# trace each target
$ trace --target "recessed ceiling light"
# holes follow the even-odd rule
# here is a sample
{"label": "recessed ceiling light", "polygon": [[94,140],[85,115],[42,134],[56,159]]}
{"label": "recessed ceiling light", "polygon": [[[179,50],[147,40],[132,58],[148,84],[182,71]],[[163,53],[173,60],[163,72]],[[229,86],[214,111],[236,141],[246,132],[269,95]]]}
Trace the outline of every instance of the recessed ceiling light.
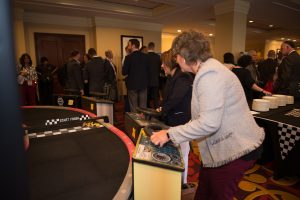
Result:
{"label": "recessed ceiling light", "polygon": [[254,21],[253,20],[249,20],[249,23],[253,23]]}
{"label": "recessed ceiling light", "polygon": [[281,40],[285,40],[286,39],[282,37]]}
{"label": "recessed ceiling light", "polygon": [[209,35],[210,37],[214,35],[212,34],[211,32]]}
{"label": "recessed ceiling light", "polygon": [[179,29],[178,28],[177,32],[180,33],[183,31]]}
{"label": "recessed ceiling light", "polygon": [[289,38],[286,40],[290,41],[292,39]]}
{"label": "recessed ceiling light", "polygon": [[294,39],[293,42],[296,42],[298,40]]}
{"label": "recessed ceiling light", "polygon": [[270,24],[269,27],[271,28],[275,25]]}

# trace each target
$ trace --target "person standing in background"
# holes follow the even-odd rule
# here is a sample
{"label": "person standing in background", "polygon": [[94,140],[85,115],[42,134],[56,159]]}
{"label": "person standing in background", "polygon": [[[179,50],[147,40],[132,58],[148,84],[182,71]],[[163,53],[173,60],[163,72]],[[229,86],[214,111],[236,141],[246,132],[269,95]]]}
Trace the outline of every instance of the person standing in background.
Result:
{"label": "person standing in background", "polygon": [[89,85],[89,91],[90,95],[94,92],[103,93],[104,89],[104,86],[107,80],[107,71],[105,67],[103,58],[97,55],[97,53],[95,49],[94,48],[90,48],[88,51],[89,56],[90,54],[91,59],[86,65],[85,69],[85,73],[84,78],[85,82],[88,81]]}
{"label": "person standing in background", "polygon": [[284,41],[281,45],[281,51],[282,53],[285,57],[282,61],[278,68],[277,74],[278,76],[276,81],[275,82],[274,87],[274,91],[275,93],[292,95],[295,99],[300,100],[300,56],[295,49],[295,43],[291,41]]}
{"label": "person standing in background", "polygon": [[36,105],[36,92],[37,78],[37,74],[34,66],[32,66],[32,61],[30,55],[26,53],[25,53],[20,57],[19,61],[20,63],[18,67],[18,83],[20,88],[21,98],[21,105]]}
{"label": "person standing in background", "polygon": [[38,76],[38,86],[39,90],[40,104],[45,105],[52,105],[52,101],[53,97],[52,98],[53,92],[53,74],[56,72],[57,68],[49,63],[47,57],[42,57],[41,60],[41,64],[36,67],[36,69]]}
{"label": "person standing in background", "polygon": [[268,53],[268,58],[258,63],[258,70],[260,75],[260,79],[262,83],[261,87],[265,90],[271,92],[273,92],[274,77],[275,75],[276,69],[278,66],[278,64],[275,58],[276,56],[275,51],[273,50],[269,50]]}
{"label": "person standing in background", "polygon": [[80,61],[79,61],[81,56],[80,52],[77,50],[73,50],[71,54],[71,58],[70,60],[67,64],[67,78],[68,76],[67,83],[67,89],[69,89],[73,91],[72,93],[77,94],[84,95],[83,86],[82,72],[81,69]]}
{"label": "person standing in background", "polygon": [[223,64],[230,70],[231,70],[235,67],[234,56],[231,52],[226,52],[223,56]]}
{"label": "person standing in background", "polygon": [[140,51],[146,54],[148,53],[148,49],[147,46],[142,46],[139,51]]}
{"label": "person standing in background", "polygon": [[153,100],[153,107],[156,108],[158,107],[159,103],[159,80],[161,64],[160,56],[154,52],[155,46],[156,45],[152,42],[151,41],[148,45],[148,54],[147,54],[149,58],[149,79],[148,92],[147,103],[147,107],[151,107],[151,105],[150,101]]}
{"label": "person standing in background", "polygon": [[256,82],[255,83],[259,85],[259,73],[257,67],[258,58],[257,53],[255,50],[250,50],[248,53],[249,56],[251,56],[252,60],[250,65],[245,68],[250,71],[252,79]]}
{"label": "person standing in background", "polygon": [[106,58],[104,59],[104,63],[107,75],[107,81],[106,83],[110,85],[109,101],[110,100],[117,102],[118,100],[118,96],[117,79],[117,70],[115,65],[113,62],[113,52],[110,50],[106,50],[105,53]]}
{"label": "person standing in background", "polygon": [[[86,71],[86,65],[91,59],[90,55],[86,53],[86,55],[85,53],[83,57],[82,70],[82,76],[85,77]],[[88,80],[84,80],[84,92],[85,96],[89,96],[89,84]]]}
{"label": "person standing in background", "polygon": [[127,76],[126,81],[127,85],[129,103],[131,112],[137,112],[136,107],[147,108],[147,89],[148,85],[149,63],[148,55],[139,51],[140,42],[136,39],[130,39],[128,43],[128,47],[132,52],[125,57],[124,64],[122,68],[122,75]]}

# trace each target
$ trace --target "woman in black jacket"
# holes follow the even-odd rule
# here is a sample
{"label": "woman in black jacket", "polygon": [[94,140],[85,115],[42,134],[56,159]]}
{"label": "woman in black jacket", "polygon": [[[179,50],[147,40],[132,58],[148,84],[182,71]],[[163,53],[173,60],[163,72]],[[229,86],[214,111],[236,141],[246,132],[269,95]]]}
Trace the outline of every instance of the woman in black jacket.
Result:
{"label": "woman in black jacket", "polygon": [[[175,126],[184,124],[188,122],[191,118],[191,105],[192,89],[193,79],[192,75],[187,73],[183,73],[172,55],[171,50],[165,52],[161,54],[162,66],[168,79],[165,86],[163,98],[161,112],[162,110],[162,118],[167,126]],[[185,170],[183,176],[183,184],[187,183],[188,156],[190,148],[189,142],[185,142],[180,144],[185,164]]]}

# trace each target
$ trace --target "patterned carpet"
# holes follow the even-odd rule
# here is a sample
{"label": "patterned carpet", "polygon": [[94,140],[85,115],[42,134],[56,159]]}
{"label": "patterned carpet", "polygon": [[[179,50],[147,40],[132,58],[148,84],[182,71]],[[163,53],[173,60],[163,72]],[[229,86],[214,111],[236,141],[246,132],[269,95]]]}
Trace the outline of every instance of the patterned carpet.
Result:
{"label": "patterned carpet", "polygon": [[[246,172],[242,180],[239,184],[239,189],[236,195],[235,200],[293,200],[300,200],[300,180],[296,178],[289,178],[283,179],[276,181],[272,179],[273,172],[269,169],[263,166],[256,164],[254,167]],[[196,153],[190,152],[189,159],[188,182],[193,182],[197,183],[199,173],[199,168],[200,162]]]}

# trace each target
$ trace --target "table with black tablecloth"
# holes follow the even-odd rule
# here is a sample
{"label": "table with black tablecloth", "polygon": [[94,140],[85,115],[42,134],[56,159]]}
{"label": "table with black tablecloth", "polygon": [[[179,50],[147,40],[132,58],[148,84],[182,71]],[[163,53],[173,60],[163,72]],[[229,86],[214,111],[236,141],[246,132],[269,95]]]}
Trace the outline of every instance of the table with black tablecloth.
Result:
{"label": "table with black tablecloth", "polygon": [[132,183],[131,168],[131,157],[134,149],[134,145],[131,141],[124,133],[113,126],[93,118],[95,115],[86,111],[74,108],[58,107],[40,107],[22,107],[23,120],[23,124],[29,135],[30,139],[30,146],[27,153],[28,186],[30,199],[58,199],[66,200],[87,199],[91,200],[108,199],[127,199],[131,192]]}
{"label": "table with black tablecloth", "polygon": [[291,176],[300,175],[300,164],[299,160],[300,152],[300,110],[300,102],[296,102],[295,104],[288,105],[280,107],[276,109],[272,109],[267,112],[262,112],[253,115],[258,125],[264,128],[266,133],[266,137],[264,143],[264,151],[263,156],[261,162],[274,160],[275,167],[274,172],[274,178],[278,179],[287,176]]}

